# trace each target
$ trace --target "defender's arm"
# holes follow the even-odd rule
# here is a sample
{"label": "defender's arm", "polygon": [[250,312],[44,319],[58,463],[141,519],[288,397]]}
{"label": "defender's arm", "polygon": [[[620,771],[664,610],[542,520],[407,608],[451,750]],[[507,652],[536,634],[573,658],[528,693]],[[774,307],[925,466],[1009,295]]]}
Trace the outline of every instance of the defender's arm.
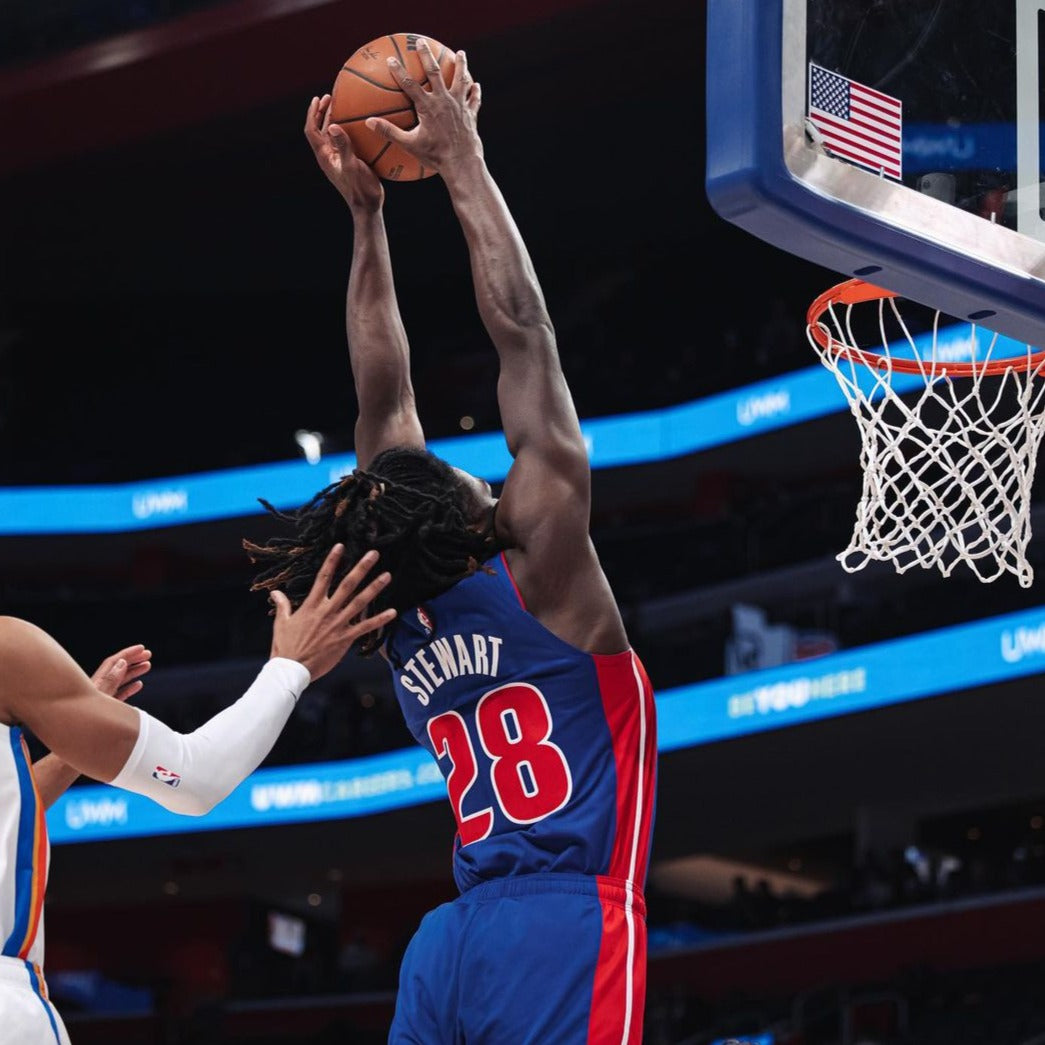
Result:
{"label": "defender's arm", "polygon": [[367,618],[362,614],[390,580],[386,572],[363,588],[362,584],[379,557],[370,551],[330,590],[343,548],[336,544],[318,572],[310,594],[294,612],[284,592],[272,592],[276,610],[271,657],[244,695],[189,735],[176,732],[157,719],[101,692],[56,640],[37,627],[18,618],[0,617],[0,721],[28,726],[62,763],[95,779],[150,797],[170,810],[187,815],[203,815],[230,793],[268,754],[308,682],[329,672],[357,639],[388,624],[395,614],[391,609]]}
{"label": "defender's arm", "polygon": [[[141,678],[151,669],[151,652],[140,643],[124,648],[106,658],[91,676],[91,681],[96,688],[110,697],[124,702],[141,691],[143,685]],[[80,770],[72,767],[52,752],[45,755],[33,763],[33,775],[42,804],[46,810],[81,776]]]}

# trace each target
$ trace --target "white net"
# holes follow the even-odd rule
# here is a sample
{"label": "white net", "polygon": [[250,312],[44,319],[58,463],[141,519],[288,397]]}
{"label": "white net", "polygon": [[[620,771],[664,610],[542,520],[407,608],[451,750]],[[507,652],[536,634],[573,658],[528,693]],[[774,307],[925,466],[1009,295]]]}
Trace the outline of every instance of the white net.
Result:
{"label": "white net", "polygon": [[[828,304],[821,313],[810,310],[809,340],[844,392],[861,433],[863,486],[850,545],[836,558],[848,572],[856,572],[872,561],[891,562],[900,574],[917,565],[949,576],[960,563],[969,567],[981,581],[990,582],[1009,572],[1026,588],[1034,581],[1026,550],[1031,539],[1030,498],[1038,450],[1045,427],[1045,386],[1043,354],[964,321],[951,322],[929,309],[921,332],[914,325],[914,314],[905,319],[898,300],[884,291],[868,299],[866,290],[854,302]],[[921,308],[913,302],[903,302],[909,313]]]}

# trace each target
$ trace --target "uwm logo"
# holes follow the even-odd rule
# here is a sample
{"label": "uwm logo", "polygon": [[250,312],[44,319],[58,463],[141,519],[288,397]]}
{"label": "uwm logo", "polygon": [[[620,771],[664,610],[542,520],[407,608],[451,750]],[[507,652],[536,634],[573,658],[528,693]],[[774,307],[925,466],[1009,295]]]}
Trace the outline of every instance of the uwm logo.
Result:
{"label": "uwm logo", "polygon": [[1021,627],[1011,631],[1007,630],[1001,634],[1001,654],[1006,663],[1017,663],[1030,656],[1042,656],[1045,652],[1045,623],[1035,628]]}
{"label": "uwm logo", "polygon": [[747,397],[739,401],[737,405],[737,421],[744,426],[749,426],[762,419],[770,418],[779,414],[788,412],[791,408],[789,391],[779,390],[760,395]]}
{"label": "uwm logo", "polygon": [[114,799],[105,798],[97,800],[85,799],[67,801],[65,811],[66,825],[73,830],[80,830],[92,826],[102,826],[123,825],[128,822],[128,810],[126,800],[122,798]]}
{"label": "uwm logo", "polygon": [[144,519],[157,515],[166,515],[185,512],[188,508],[188,492],[184,489],[171,489],[150,491],[133,496],[132,509],[135,518]]}
{"label": "uwm logo", "polygon": [[304,779],[275,784],[255,785],[250,791],[250,801],[253,809],[262,812],[272,809],[289,809],[321,805],[324,801],[324,789],[321,781],[313,779]]}

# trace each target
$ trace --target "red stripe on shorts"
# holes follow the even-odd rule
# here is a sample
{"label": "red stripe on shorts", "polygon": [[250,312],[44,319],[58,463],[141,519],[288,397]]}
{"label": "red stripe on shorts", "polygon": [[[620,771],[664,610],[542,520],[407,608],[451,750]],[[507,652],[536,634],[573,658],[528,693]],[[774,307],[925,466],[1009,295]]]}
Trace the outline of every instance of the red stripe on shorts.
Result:
{"label": "red stripe on shorts", "polygon": [[646,929],[644,900],[629,888],[616,883],[608,883],[599,878],[598,887],[603,924],[599,954],[594,977],[587,1045],[641,1045],[642,1040],[646,979]]}
{"label": "red stripe on shorts", "polygon": [[628,881],[641,890],[645,879],[653,814],[656,773],[656,722],[652,688],[640,662],[631,651],[608,656],[593,655],[604,712],[612,740],[616,773],[616,833],[607,874],[611,877]]}

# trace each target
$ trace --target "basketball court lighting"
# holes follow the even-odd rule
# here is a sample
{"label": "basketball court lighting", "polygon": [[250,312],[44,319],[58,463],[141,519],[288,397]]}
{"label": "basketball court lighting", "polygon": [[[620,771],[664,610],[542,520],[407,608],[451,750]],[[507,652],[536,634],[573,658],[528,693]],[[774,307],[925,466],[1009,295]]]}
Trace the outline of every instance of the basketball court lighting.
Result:
{"label": "basketball court lighting", "polygon": [[303,455],[309,464],[317,464],[321,460],[324,438],[321,433],[304,429],[298,429],[295,433],[294,438]]}

